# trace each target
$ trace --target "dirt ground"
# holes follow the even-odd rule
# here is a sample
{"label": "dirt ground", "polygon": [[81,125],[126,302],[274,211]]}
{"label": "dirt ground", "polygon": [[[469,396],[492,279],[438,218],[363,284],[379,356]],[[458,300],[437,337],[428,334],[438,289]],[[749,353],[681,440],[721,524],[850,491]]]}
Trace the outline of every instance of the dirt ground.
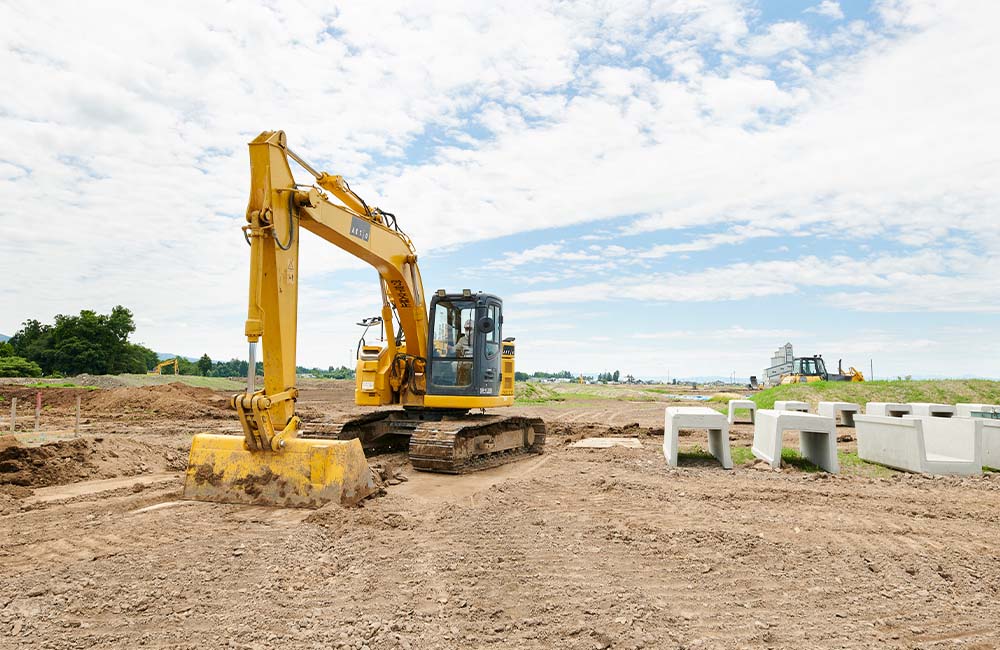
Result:
{"label": "dirt ground", "polygon": [[[309,511],[179,501],[183,458],[192,432],[236,432],[238,425],[224,413],[226,393],[159,387],[88,392],[82,437],[33,447],[0,445],[0,648],[457,648],[1000,648],[1000,473],[976,478],[932,478],[853,468],[838,477],[791,466],[775,472],[747,461],[728,472],[700,453],[683,454],[679,469],[667,469],[660,451],[664,402],[581,400],[514,407],[512,411],[545,417],[550,431],[547,453],[511,465],[460,477],[412,472],[401,454],[371,458],[372,463],[400,464],[407,479],[353,510],[335,506]],[[310,422],[354,409],[347,381],[303,386],[300,409]],[[47,388],[44,421],[57,429],[72,425],[76,396]],[[638,436],[642,449],[573,449],[570,441],[595,434]],[[706,448],[704,433],[684,434],[681,449]],[[732,434],[734,448],[748,447],[751,428],[739,425]],[[851,429],[840,429],[842,451],[853,450]],[[31,389],[0,387],[6,408],[12,391]]]}

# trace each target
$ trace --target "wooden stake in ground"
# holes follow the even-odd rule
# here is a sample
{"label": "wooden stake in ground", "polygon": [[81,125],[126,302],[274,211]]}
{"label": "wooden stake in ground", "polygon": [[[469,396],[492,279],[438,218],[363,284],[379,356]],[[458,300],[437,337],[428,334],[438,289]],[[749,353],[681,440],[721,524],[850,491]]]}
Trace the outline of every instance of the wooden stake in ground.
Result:
{"label": "wooden stake in ground", "polygon": [[39,431],[40,421],[40,413],[41,409],[42,395],[41,391],[37,391],[36,395],[35,416],[34,431],[37,432]]}
{"label": "wooden stake in ground", "polygon": [[74,430],[75,436],[79,436],[80,432],[80,424],[81,402],[81,395],[78,394],[76,400],[76,406],[75,425]]}
{"label": "wooden stake in ground", "polygon": [[13,396],[11,406],[11,415],[10,430],[11,434],[15,433],[16,416],[16,412],[17,398]]}

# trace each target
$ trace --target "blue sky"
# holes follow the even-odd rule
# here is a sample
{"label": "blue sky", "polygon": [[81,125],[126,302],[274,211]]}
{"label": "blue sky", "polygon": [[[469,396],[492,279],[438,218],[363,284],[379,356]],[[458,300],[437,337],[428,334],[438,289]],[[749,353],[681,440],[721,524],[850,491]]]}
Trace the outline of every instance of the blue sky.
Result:
{"label": "blue sky", "polygon": [[[627,371],[639,376],[759,375],[774,348],[790,340],[802,354],[820,353],[884,376],[1000,376],[995,266],[1000,256],[998,132],[1000,93],[991,82],[1000,48],[992,34],[1000,9],[992,2],[945,3],[928,0],[777,2],[729,0],[653,0],[628,3],[378,3],[287,2],[249,9],[238,3],[191,3],[174,7],[7,4],[0,6],[0,76],[19,91],[0,97],[0,122],[17,143],[0,154],[0,187],[11,200],[0,209],[0,255],[8,281],[0,287],[0,331],[11,335],[24,319],[125,304],[136,313],[139,340],[157,349],[222,358],[245,355],[242,328],[248,255],[240,234],[248,179],[246,142],[264,129],[284,128],[294,149],[317,166],[346,176],[367,201],[395,213],[419,249],[426,290],[472,288],[505,298],[507,336],[516,336],[522,370]],[[299,358],[304,365],[349,364],[359,330],[352,323],[379,310],[374,271],[311,237],[303,241]]]}

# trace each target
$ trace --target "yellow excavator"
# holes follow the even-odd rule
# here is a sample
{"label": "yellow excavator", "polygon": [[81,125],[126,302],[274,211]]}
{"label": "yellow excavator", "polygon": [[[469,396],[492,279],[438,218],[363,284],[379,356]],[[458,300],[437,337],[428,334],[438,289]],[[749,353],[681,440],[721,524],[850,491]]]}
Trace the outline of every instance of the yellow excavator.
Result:
{"label": "yellow excavator", "polygon": [[[416,470],[459,473],[495,466],[543,451],[546,425],[538,418],[486,414],[485,409],[513,405],[515,339],[502,337],[503,303],[497,296],[465,289],[459,292],[436,291],[427,303],[413,242],[401,230],[394,215],[367,204],[342,177],[319,172],[290,150],[283,131],[265,131],[250,143],[251,189],[243,232],[250,249],[249,308],[244,331],[249,342],[248,388],[231,399],[244,435],[198,434],[193,438],[184,489],[186,499],[282,506],[318,507],[332,500],[351,505],[376,490],[365,455],[407,443],[410,461]],[[382,303],[381,316],[366,319],[359,324],[383,328],[383,345],[359,344],[354,402],[361,406],[398,406],[336,421],[305,425],[295,413],[299,243],[302,228],[372,265],[378,272]],[[296,184],[289,158],[315,177],[312,185]],[[263,353],[263,388],[255,387],[256,345],[260,340]]]}
{"label": "yellow excavator", "polygon": [[163,369],[169,366],[173,365],[173,373],[175,376],[179,374],[179,365],[177,357],[158,363],[155,368],[147,373],[149,375],[161,375]]}

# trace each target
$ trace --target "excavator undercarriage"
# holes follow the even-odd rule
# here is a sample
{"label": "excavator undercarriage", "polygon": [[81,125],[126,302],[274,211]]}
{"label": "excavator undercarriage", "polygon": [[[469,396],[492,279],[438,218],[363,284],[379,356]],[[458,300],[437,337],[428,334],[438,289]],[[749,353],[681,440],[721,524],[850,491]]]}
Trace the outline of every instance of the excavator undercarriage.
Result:
{"label": "excavator undercarriage", "polygon": [[545,424],[540,418],[480,414],[470,415],[463,411],[447,410],[385,410],[307,427],[302,437],[324,439],[359,440],[367,455],[406,449],[414,470],[457,474],[489,468],[518,460],[526,455],[542,453],[545,441]]}

